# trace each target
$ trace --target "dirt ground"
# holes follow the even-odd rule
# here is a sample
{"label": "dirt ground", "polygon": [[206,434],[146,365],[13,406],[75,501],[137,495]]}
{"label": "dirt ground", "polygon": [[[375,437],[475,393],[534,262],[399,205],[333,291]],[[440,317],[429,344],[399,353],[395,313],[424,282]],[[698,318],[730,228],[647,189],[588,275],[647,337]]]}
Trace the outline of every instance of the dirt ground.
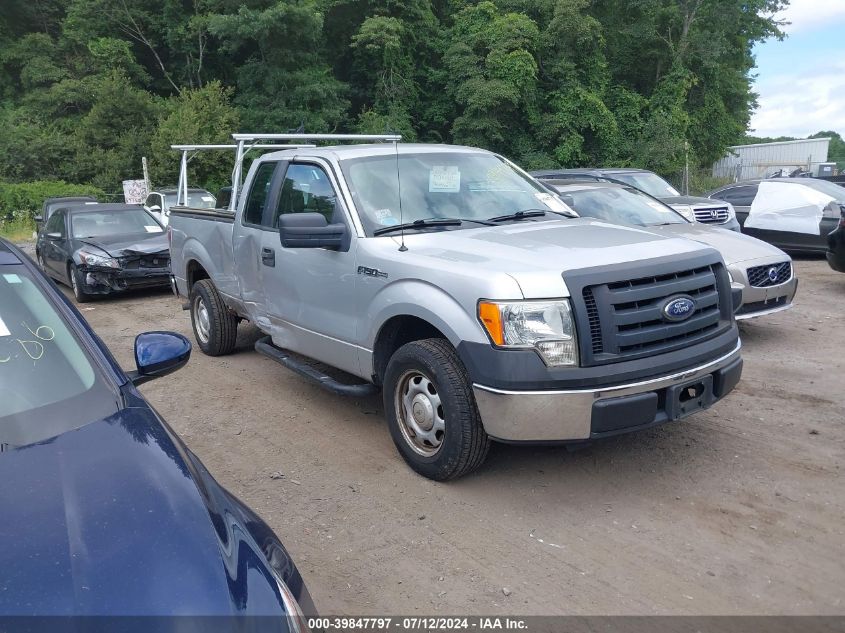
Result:
{"label": "dirt ground", "polygon": [[[712,409],[676,424],[596,443],[582,450],[494,445],[483,469],[457,482],[441,484],[418,477],[402,462],[387,433],[379,397],[355,401],[330,394],[253,351],[257,330],[242,326],[236,354],[210,359],[196,349],[188,366],[175,375],[145,385],[141,390],[222,483],[262,515],[292,552],[322,615],[379,614],[845,614],[845,412],[845,275],[831,271],[822,259],[796,261],[800,283],[795,309],[741,324],[745,370],[739,388]],[[161,291],[82,305],[83,313],[127,369],[132,366],[132,342],[138,332],[169,328],[192,337],[189,316],[171,294]]]}

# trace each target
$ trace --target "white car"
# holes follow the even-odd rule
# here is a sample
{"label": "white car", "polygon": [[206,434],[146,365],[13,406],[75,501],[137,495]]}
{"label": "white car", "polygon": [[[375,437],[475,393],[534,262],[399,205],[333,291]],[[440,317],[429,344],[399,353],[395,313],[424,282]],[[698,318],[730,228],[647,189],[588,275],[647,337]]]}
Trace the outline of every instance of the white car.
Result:
{"label": "white car", "polygon": [[595,218],[617,223],[646,227],[651,231],[698,241],[713,247],[721,253],[730,274],[735,297],[735,315],[737,319],[745,319],[785,310],[791,307],[797,288],[797,281],[790,256],[778,248],[755,238],[732,231],[691,222],[662,202],[635,188],[613,183],[589,181],[575,181],[569,180],[545,182],[557,191],[565,203],[582,216]]}
{"label": "white car", "polygon": [[[178,191],[175,189],[162,189],[149,193],[144,203],[144,208],[160,221],[164,226],[168,226],[171,207],[177,203]],[[192,208],[204,208],[213,209],[216,205],[216,200],[215,196],[205,189],[195,188],[188,188],[188,199],[186,205]]]}

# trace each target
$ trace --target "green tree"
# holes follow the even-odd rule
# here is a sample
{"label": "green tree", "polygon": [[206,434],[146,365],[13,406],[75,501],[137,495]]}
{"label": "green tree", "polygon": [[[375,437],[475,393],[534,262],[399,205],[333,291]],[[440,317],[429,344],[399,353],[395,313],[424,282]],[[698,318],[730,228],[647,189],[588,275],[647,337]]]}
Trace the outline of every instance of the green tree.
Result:
{"label": "green tree", "polygon": [[[180,155],[169,147],[174,144],[232,144],[231,133],[239,128],[239,114],[230,102],[232,89],[226,89],[216,80],[200,88],[184,91],[175,101],[168,104],[154,132],[151,143],[150,173],[154,186],[159,187],[176,184],[178,176]],[[215,191],[229,180],[234,152],[212,151],[197,153],[190,161],[191,184],[201,185]]]}

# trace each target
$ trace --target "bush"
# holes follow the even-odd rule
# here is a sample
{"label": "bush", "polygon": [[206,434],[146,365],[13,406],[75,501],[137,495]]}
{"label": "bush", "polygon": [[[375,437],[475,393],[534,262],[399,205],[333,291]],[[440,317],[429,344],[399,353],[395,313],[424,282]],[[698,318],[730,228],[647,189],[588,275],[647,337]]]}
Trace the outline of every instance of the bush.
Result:
{"label": "bush", "polygon": [[99,200],[105,200],[105,191],[91,185],[70,184],[63,181],[35,181],[20,183],[0,183],[0,219],[8,222],[17,221],[30,221],[41,212],[44,199],[52,197],[77,196],[91,195]]}

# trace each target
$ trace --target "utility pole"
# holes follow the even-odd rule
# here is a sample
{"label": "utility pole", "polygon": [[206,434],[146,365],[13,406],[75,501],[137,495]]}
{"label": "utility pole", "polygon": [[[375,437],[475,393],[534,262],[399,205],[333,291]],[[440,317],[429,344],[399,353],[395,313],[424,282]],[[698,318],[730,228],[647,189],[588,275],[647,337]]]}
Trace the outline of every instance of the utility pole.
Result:
{"label": "utility pole", "polygon": [[142,159],[143,178],[144,180],[147,195],[151,189],[150,179],[149,177],[147,157],[146,159],[145,155]]}

